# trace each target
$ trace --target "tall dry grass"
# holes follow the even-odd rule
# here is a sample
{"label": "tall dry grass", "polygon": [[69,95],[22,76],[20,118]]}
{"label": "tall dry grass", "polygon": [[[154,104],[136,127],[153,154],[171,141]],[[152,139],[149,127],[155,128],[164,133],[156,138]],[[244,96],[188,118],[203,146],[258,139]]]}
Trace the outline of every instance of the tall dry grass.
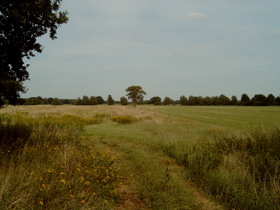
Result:
{"label": "tall dry grass", "polygon": [[67,115],[60,117],[49,117],[33,118],[29,117],[24,114],[4,114],[0,116],[0,141],[1,145],[0,154],[0,209],[87,209],[92,208],[105,209],[109,209],[115,204],[118,199],[118,194],[117,189],[118,183],[118,175],[113,168],[114,158],[109,152],[97,150],[94,146],[87,143],[83,143],[86,137],[82,136],[83,124],[100,123],[99,116],[94,119],[87,119],[80,117]]}
{"label": "tall dry grass", "polygon": [[280,152],[280,130],[278,126],[271,128],[260,128],[247,131],[231,133],[216,132],[212,130],[211,137],[203,141],[199,141],[195,144],[189,145],[184,154],[184,159],[180,158],[181,164],[185,166],[190,178],[193,179],[207,191],[215,196],[221,202],[225,203],[231,207],[237,209],[279,209],[280,205]]}

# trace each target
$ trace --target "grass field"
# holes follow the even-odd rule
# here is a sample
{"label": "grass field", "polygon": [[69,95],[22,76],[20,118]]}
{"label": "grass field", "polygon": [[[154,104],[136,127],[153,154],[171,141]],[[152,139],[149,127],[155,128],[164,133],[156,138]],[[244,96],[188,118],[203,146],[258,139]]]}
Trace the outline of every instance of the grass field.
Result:
{"label": "grass field", "polygon": [[[2,140],[2,157],[0,167],[0,209],[27,208],[66,209],[72,208],[83,209],[273,209],[279,209],[280,189],[280,107],[195,106],[137,106],[136,108],[128,106],[22,106],[0,109]],[[37,181],[33,180],[30,174],[37,177]],[[26,175],[19,178],[18,173]],[[68,170],[62,170],[61,166],[66,167]],[[72,192],[66,195],[67,190]],[[40,158],[36,161],[38,153]],[[48,161],[52,157],[56,158]]]}

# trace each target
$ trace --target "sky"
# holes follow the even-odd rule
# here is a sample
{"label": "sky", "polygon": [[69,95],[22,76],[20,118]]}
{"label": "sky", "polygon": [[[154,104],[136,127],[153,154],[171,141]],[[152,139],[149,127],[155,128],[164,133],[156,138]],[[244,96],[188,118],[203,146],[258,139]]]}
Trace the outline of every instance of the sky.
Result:
{"label": "sky", "polygon": [[274,0],[171,0],[85,0],[81,1],[73,0],[63,0],[61,10],[68,10],[69,22],[58,28],[57,35],[58,39],[53,41],[46,35],[37,40],[44,46],[43,52],[28,60],[30,80],[25,82],[28,92],[21,97],[33,97],[40,96],[44,98],[53,97],[74,99],[84,96],[101,96],[106,100],[109,94],[116,100],[127,94],[125,89],[132,85],[140,85],[147,93],[145,100],[155,96],[163,98],[167,96],[177,101],[182,96],[218,96],[223,94],[229,97],[235,95],[239,100],[244,92],[250,97],[259,94],[279,96],[280,92],[280,0]]}

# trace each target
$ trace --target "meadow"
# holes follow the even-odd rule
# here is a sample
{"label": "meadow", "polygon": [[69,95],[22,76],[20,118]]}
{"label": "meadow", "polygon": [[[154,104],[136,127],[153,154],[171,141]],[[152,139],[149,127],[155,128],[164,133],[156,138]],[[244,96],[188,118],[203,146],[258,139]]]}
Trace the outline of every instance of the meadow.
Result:
{"label": "meadow", "polygon": [[11,106],[0,110],[0,138],[1,144],[0,175],[0,209],[280,209],[280,189],[280,107],[199,106],[139,106],[135,107],[114,105],[82,106],[67,105],[57,106],[38,105],[40,106]]}

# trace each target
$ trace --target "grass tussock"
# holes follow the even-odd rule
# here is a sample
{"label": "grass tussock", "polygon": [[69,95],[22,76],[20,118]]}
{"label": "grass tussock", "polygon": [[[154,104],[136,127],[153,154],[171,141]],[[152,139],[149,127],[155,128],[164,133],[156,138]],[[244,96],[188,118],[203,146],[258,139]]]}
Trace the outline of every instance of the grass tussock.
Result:
{"label": "grass tussock", "polygon": [[118,199],[117,185],[118,187],[118,176],[113,168],[114,158],[109,152],[101,151],[90,145],[82,145],[81,143],[85,137],[81,136],[81,132],[84,124],[93,123],[97,121],[91,119],[87,120],[68,115],[60,117],[31,118],[21,114],[13,115],[0,115],[0,139],[1,143],[0,156],[0,209],[82,209],[95,208],[110,209],[111,205]]}
{"label": "grass tussock", "polygon": [[202,142],[197,142],[196,144],[189,146],[182,162],[189,172],[192,179],[196,180],[196,182],[202,184],[207,191],[216,196],[219,201],[226,203],[231,207],[238,209],[279,209],[280,205],[280,139],[280,128],[273,128],[267,129],[261,128],[242,133],[234,134],[227,134],[219,132],[213,132],[210,140]]}

